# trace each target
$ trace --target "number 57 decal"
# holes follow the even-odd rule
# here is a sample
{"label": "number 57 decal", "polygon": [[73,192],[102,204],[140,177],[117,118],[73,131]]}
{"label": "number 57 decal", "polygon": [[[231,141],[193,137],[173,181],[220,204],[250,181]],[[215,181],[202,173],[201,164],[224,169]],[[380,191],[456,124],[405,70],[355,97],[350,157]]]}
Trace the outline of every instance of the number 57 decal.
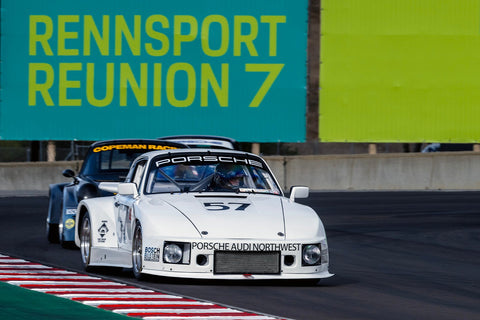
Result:
{"label": "number 57 decal", "polygon": [[245,203],[227,202],[229,203],[221,202],[207,202],[203,203],[206,209],[210,211],[216,211],[229,210],[232,208],[237,211],[244,211],[249,205],[250,207],[250,203]]}

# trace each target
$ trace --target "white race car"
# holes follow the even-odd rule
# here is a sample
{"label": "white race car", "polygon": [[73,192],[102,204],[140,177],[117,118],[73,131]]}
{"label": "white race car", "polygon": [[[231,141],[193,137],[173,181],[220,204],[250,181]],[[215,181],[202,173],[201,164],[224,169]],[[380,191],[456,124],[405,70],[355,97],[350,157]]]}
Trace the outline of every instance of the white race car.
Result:
{"label": "white race car", "polygon": [[100,183],[100,188],[114,193],[114,196],[89,199],[79,202],[76,218],[75,241],[80,248],[83,265],[87,269],[94,266],[111,266],[132,268],[135,277],[140,278],[145,274],[186,278],[215,279],[318,279],[333,276],[328,272],[329,259],[327,241],[323,224],[317,214],[310,207],[296,203],[294,199],[308,197],[309,187],[292,187],[290,198],[286,198],[265,161],[254,154],[231,150],[197,149],[166,150],[144,153],[133,162],[125,182],[119,183],[110,182]]}

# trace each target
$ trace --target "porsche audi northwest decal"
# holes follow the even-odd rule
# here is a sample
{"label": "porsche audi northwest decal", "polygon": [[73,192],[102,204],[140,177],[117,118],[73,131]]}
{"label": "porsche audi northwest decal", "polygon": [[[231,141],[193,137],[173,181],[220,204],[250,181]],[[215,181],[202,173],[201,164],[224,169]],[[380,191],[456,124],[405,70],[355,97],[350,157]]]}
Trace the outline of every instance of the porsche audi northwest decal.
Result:
{"label": "porsche audi northwest decal", "polygon": [[28,289],[49,294],[79,302],[84,304],[132,317],[148,319],[198,319],[253,319],[258,320],[281,319],[277,317],[264,315],[223,306],[210,302],[200,301],[146,289],[139,288],[121,283],[47,266],[21,259],[14,258],[0,254],[0,281]]}

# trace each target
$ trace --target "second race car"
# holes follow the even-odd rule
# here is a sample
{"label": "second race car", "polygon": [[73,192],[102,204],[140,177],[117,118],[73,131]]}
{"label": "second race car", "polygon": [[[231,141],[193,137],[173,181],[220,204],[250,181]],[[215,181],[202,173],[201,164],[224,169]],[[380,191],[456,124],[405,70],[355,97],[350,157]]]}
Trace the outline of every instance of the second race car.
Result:
{"label": "second race car", "polygon": [[155,150],[170,150],[188,147],[180,143],[150,139],[123,139],[121,140],[111,140],[96,142],[91,145],[78,175],[72,170],[68,169],[63,172],[63,176],[74,179],[71,183],[65,183],[53,184],[49,186],[49,204],[46,222],[46,232],[48,240],[53,243],[59,242],[65,247],[70,247],[74,245],[74,230],[77,205],[81,200],[94,197],[111,195],[111,193],[98,189],[98,183],[108,181],[124,181],[133,160],[141,154]]}

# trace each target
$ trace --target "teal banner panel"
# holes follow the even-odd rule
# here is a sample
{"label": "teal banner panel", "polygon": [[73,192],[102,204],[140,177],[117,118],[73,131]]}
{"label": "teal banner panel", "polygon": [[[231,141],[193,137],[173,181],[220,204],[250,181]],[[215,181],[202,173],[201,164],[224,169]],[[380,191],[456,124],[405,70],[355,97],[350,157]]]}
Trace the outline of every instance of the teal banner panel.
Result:
{"label": "teal banner panel", "polygon": [[251,1],[199,0],[170,1],[84,0],[79,2],[58,0],[39,1],[1,0],[1,69],[0,140],[96,140],[122,138],[155,138],[160,136],[182,134],[203,134],[228,136],[245,142],[305,142],[307,32],[308,20],[308,0],[263,0]]}

